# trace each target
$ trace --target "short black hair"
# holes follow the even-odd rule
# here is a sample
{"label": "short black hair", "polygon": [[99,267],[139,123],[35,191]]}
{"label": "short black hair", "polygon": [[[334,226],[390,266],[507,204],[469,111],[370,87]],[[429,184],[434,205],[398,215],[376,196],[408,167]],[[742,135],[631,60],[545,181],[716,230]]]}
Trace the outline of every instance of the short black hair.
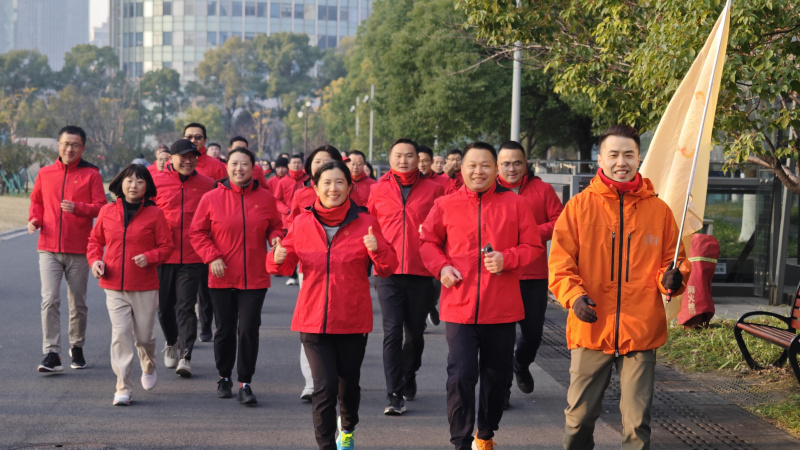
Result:
{"label": "short black hair", "polygon": [[518,142],[513,140],[510,140],[505,142],[500,146],[498,151],[506,149],[517,150],[519,150],[523,152],[524,155],[525,151],[522,145]]}
{"label": "short black hair", "polygon": [[350,150],[347,154],[348,157],[355,155],[361,156],[365,161],[367,160],[366,155],[362,152],[358,150]]}
{"label": "short black hair", "polygon": [[287,158],[288,161],[290,161],[293,159],[300,159],[302,163],[303,161],[304,163],[304,159],[303,155],[299,154],[294,154]]}
{"label": "short black hair", "polygon": [[418,153],[424,153],[430,156],[432,160],[433,156],[433,152],[432,149],[427,146],[423,145],[422,145],[418,147]]}
{"label": "short black hair", "polygon": [[188,124],[187,124],[184,128],[183,132],[185,137],[186,130],[191,127],[197,127],[201,129],[203,133],[203,138],[207,138],[205,126],[199,123],[193,122]]}
{"label": "short black hair", "polygon": [[375,175],[373,166],[372,165],[369,161],[366,161],[365,165],[369,170],[369,177],[373,179],[375,179]]}
{"label": "short black hair", "polygon": [[278,157],[275,161],[275,168],[282,167],[287,167],[288,169],[288,161],[286,158],[282,157]]}
{"label": "short black hair", "polygon": [[112,193],[118,198],[124,198],[124,194],[122,190],[122,184],[124,179],[130,176],[134,176],[136,178],[145,180],[146,184],[144,199],[147,199],[155,197],[157,193],[155,184],[149,171],[145,166],[138,164],[129,164],[118,173],[111,182],[108,189]]}
{"label": "short black hair", "polygon": [[320,152],[326,152],[330,155],[333,160],[342,161],[342,156],[338,149],[330,145],[326,144],[315,149],[304,162],[304,172],[310,176],[314,176],[311,172],[311,164],[316,154]]}
{"label": "short black hair", "polygon": [[463,157],[466,152],[467,151],[462,152],[460,149],[456,148],[449,149],[446,155],[449,156],[453,154],[457,154],[463,158]]}
{"label": "short black hair", "polygon": [[403,144],[409,144],[413,146],[415,153],[417,153],[418,155],[419,149],[419,145],[414,140],[406,138],[399,138],[392,143],[389,149],[390,154],[392,150],[396,145]]}
{"label": "short black hair", "polygon": [[637,130],[631,126],[623,124],[616,124],[608,128],[600,137],[598,143],[598,148],[601,147],[605,139],[611,136],[615,136],[632,139],[636,144],[638,150],[640,150],[640,136]]}
{"label": "short black hair", "polygon": [[465,157],[469,151],[474,150],[485,150],[490,152],[495,162],[497,161],[497,152],[493,146],[487,143],[479,141],[477,141],[467,145],[464,149],[462,157]]}
{"label": "short black hair", "polygon": [[66,133],[67,134],[76,135],[80,136],[83,146],[86,142],[86,133],[80,126],[69,125],[64,127],[59,131],[58,136],[58,141],[62,135]]}
{"label": "short black hair", "polygon": [[241,147],[236,147],[228,152],[228,159],[229,159],[236,153],[242,153],[248,156],[251,161],[252,164],[255,165],[255,161],[256,159],[254,153],[252,152],[248,149]]}
{"label": "short black hair", "polygon": [[215,146],[221,149],[222,148],[220,144],[216,142],[213,142],[206,145],[206,148],[211,148],[209,147]]}
{"label": "short black hair", "polygon": [[341,170],[344,174],[348,186],[352,185],[352,179],[349,168],[346,165],[342,160],[334,160],[328,162],[324,164],[319,168],[317,173],[313,177],[314,185],[318,185],[322,174],[323,173],[330,170],[337,169]]}
{"label": "short black hair", "polygon": [[242,141],[243,142],[249,147],[249,143],[247,139],[241,136],[234,136],[231,140],[230,139],[229,146],[233,146],[234,143],[238,141]]}

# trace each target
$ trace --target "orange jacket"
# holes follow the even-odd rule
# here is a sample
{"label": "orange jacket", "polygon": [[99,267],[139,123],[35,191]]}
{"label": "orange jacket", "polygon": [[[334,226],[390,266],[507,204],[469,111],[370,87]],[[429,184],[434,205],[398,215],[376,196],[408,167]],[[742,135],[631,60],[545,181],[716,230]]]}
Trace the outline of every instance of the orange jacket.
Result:
{"label": "orange jacket", "polygon": [[[551,246],[549,265],[549,288],[564,307],[570,309],[566,333],[568,348],[588,348],[610,354],[654,349],[663,345],[667,340],[666,317],[662,297],[661,277],[673,258],[679,230],[671,210],[654,192],[652,183],[647,179],[643,179],[643,186],[637,190],[620,195],[615,188],[604,185],[599,177],[595,177],[589,187],[569,201],[555,225]],[[571,310],[572,302],[584,294],[596,303],[597,322],[589,323],[581,322]],[[689,277],[690,266],[681,245],[679,259],[683,280],[682,292]]]}

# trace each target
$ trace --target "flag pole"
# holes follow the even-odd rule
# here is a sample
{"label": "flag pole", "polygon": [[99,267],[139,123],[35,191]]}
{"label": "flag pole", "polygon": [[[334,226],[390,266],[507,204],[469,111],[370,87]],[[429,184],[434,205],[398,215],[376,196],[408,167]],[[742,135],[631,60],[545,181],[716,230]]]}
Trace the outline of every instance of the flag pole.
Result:
{"label": "flag pole", "polygon": [[731,6],[731,0],[727,0],[725,8],[723,12],[724,18],[720,23],[716,40],[720,43],[717,47],[714,62],[710,79],[698,136],[696,143],[692,166],[688,183],[686,198],[681,221],[680,223],[679,238],[676,245],[672,267],[677,267],[680,247],[683,237],[683,232],[696,170],[696,167],[706,120],[707,114],[709,107],[720,53],[722,46],[721,42],[725,27],[726,20],[729,20],[728,16]]}

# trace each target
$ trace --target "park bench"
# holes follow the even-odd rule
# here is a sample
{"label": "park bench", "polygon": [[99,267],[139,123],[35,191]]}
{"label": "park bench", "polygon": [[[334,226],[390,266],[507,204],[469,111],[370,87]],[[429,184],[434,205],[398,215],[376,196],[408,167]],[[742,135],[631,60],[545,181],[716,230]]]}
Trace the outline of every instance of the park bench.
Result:
{"label": "park bench", "polygon": [[[775,313],[760,311],[753,311],[745,314],[734,324],[734,332],[735,338],[745,361],[751,369],[761,369],[762,367],[755,362],[746,346],[742,336],[742,331],[783,348],[784,350],[780,357],[772,365],[781,367],[788,359],[798,381],[800,384],[800,367],[798,363],[798,355],[800,351],[800,335],[796,334],[800,326],[800,286],[799,284],[789,316],[782,316]],[[747,322],[746,319],[758,316],[767,316],[777,318],[786,324],[786,329],[768,325]]]}

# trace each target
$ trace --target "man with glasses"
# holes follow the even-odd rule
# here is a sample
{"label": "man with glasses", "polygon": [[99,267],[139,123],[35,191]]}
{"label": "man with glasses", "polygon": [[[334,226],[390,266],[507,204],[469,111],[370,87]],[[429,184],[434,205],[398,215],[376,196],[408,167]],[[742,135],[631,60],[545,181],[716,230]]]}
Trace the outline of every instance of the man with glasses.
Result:
{"label": "man with glasses", "polygon": [[[534,381],[529,369],[530,364],[534,362],[542,338],[548,291],[547,253],[543,253],[530,264],[519,268],[520,287],[525,313],[524,319],[518,321],[520,332],[516,339],[516,348],[512,361],[512,369],[521,393],[530,394],[534,389]],[[509,141],[501,145],[498,155],[498,184],[522,196],[531,207],[537,224],[541,241],[545,246],[551,238],[556,221],[564,207],[551,185],[543,181],[528,169],[525,152],[521,144],[515,141]],[[506,394],[504,408],[508,408],[511,384]]]}
{"label": "man with glasses", "polygon": [[356,194],[356,201],[359,205],[366,206],[372,186],[378,182],[371,178],[366,168],[366,158],[363,152],[356,150],[351,150],[347,155],[346,163],[350,170],[354,189]]}
{"label": "man with glasses", "polygon": [[42,301],[41,316],[42,322],[44,359],[38,367],[38,372],[59,372],[63,370],[60,358],[60,288],[62,277],[67,281],[70,319],[69,324],[70,355],[73,369],[82,369],[87,366],[83,352],[87,319],[86,295],[89,269],[86,254],[89,234],[95,217],[107,202],[101,176],[98,168],[82,159],[86,137],[84,130],[76,126],[66,126],[60,130],[58,137],[59,156],[55,163],[40,169],[34,185],[29,212],[28,232],[32,235],[37,229],[41,229],[38,245]]}
{"label": "man with glasses", "polygon": [[192,377],[191,361],[194,342],[197,337],[197,318],[195,306],[202,279],[207,281],[207,267],[194,249],[188,237],[192,220],[202,196],[213,188],[214,180],[201,174],[196,170],[201,153],[192,141],[181,139],[172,144],[170,162],[166,169],[155,177],[154,181],[157,189],[156,204],[164,212],[173,234],[174,251],[165,264],[158,266],[159,288],[159,321],[166,340],[164,364],[168,368],[176,368],[176,373],[183,377]]}
{"label": "man with glasses", "polygon": [[214,180],[219,180],[227,177],[227,169],[225,163],[213,157],[207,155],[206,142],[207,139],[205,126],[199,123],[191,123],[185,126],[184,133],[184,139],[192,141],[200,154],[197,161],[196,169],[200,174],[211,178]]}
{"label": "man with glasses", "polygon": [[444,168],[443,176],[440,177],[435,180],[442,185],[445,190],[445,194],[450,194],[459,190],[464,185],[464,181],[461,173],[462,153],[460,149],[454,148],[448,151]]}

